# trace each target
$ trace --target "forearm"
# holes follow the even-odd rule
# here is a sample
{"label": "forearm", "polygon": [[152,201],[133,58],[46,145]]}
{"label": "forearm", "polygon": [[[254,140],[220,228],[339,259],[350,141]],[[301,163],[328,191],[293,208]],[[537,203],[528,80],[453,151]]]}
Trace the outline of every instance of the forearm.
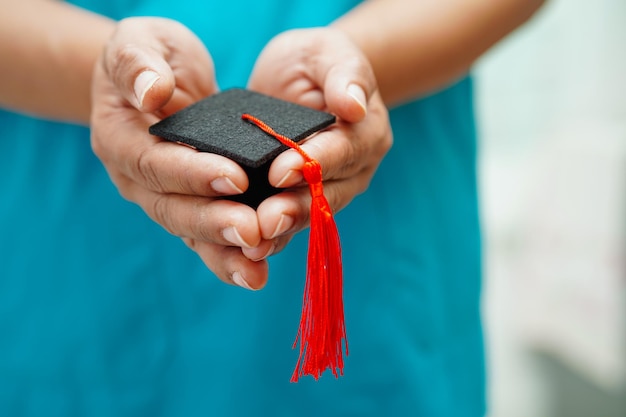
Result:
{"label": "forearm", "polygon": [[93,65],[114,28],[114,23],[103,17],[72,6],[62,1],[42,0],[0,0],[0,5],[3,11],[0,15],[0,106],[22,112],[46,118],[83,123],[88,123],[90,111],[90,89]]}
{"label": "forearm", "polygon": [[491,46],[524,22],[541,6],[544,0],[443,0],[439,1],[371,0],[365,2],[335,22],[333,26],[345,32],[364,52],[372,64],[383,98],[388,105],[396,104],[445,86],[466,73],[474,61]]}

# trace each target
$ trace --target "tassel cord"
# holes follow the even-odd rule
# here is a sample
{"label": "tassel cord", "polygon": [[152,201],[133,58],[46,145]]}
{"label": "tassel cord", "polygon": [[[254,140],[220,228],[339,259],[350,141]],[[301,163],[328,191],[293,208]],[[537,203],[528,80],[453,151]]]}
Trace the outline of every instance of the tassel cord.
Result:
{"label": "tassel cord", "polygon": [[344,320],[341,248],[338,232],[329,203],[323,193],[322,171],[320,163],[311,157],[293,140],[276,132],[264,122],[248,114],[244,114],[241,118],[252,123],[287,146],[297,151],[304,159],[303,176],[308,184],[311,195],[310,230],[306,280],[304,289],[302,314],[293,347],[299,346],[299,357],[291,381],[296,383],[303,375],[312,375],[317,381],[325,369],[330,369],[335,377],[343,374],[343,345],[348,356],[348,345]]}

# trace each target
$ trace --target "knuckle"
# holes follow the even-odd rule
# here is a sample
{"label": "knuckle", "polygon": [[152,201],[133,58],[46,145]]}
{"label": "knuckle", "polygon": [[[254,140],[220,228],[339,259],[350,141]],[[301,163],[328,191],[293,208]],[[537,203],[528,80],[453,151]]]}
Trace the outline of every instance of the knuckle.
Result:
{"label": "knuckle", "polygon": [[391,148],[393,144],[393,132],[389,125],[389,120],[388,115],[385,110],[384,118],[385,122],[383,125],[382,131],[380,135],[383,138],[379,142],[379,149],[382,155],[386,154]]}
{"label": "knuckle", "polygon": [[120,195],[127,201],[136,202],[136,197],[135,192],[133,192],[133,188],[131,180],[130,180],[118,171],[110,171],[109,175],[112,181],[116,186]]}
{"label": "knuckle", "polygon": [[333,214],[337,213],[341,210],[348,205],[354,196],[345,192],[345,188],[346,184],[331,187],[331,189],[325,193],[327,193],[327,199],[331,207]]}
{"label": "knuckle", "polygon": [[[209,181],[201,181],[203,177],[198,175],[197,171],[193,167],[198,165],[193,161],[198,155],[194,150],[180,155],[180,159],[177,158],[176,162],[177,170],[171,171],[168,177],[168,181],[173,183],[172,187],[179,192],[188,194],[204,196],[212,192],[212,189]],[[180,149],[180,151],[187,151],[187,149]]]}
{"label": "knuckle", "polygon": [[146,186],[149,189],[156,192],[161,193],[165,192],[165,190],[159,176],[151,157],[151,153],[149,149],[144,149],[138,153],[135,164],[134,172],[136,172],[139,178]]}
{"label": "knuckle", "polygon": [[157,195],[153,201],[150,209],[150,213],[154,220],[158,223],[170,233],[176,235],[174,227],[172,227],[171,206],[167,195]]}
{"label": "knuckle", "polygon": [[92,132],[90,138],[90,142],[92,150],[97,157],[102,160],[104,160],[103,159],[105,155],[105,149],[102,145],[101,141],[99,139],[98,131],[93,128],[92,127]]}
{"label": "knuckle", "polygon": [[377,124],[378,128],[372,133],[373,142],[369,151],[374,161],[376,161],[375,166],[381,161],[391,148],[393,144],[393,133],[389,125],[388,116],[384,110],[383,113],[377,116],[382,120],[382,123]]}
{"label": "knuckle", "polygon": [[386,155],[391,148],[393,143],[393,136],[391,132],[385,132],[377,143],[376,152],[376,157],[380,160]]}
{"label": "knuckle", "polygon": [[112,78],[117,85],[121,85],[125,84],[125,80],[129,74],[135,75],[134,74],[137,70],[129,72],[129,70],[135,67],[138,60],[139,46],[131,43],[126,43],[119,45],[113,45],[110,52],[108,63]]}
{"label": "knuckle", "polygon": [[356,185],[355,190],[357,195],[364,193],[369,187],[371,183],[375,170],[373,167],[369,167],[364,170],[362,174],[357,176],[356,181]]}
{"label": "knuckle", "polygon": [[346,141],[348,140],[342,142],[341,148],[339,154],[343,156],[342,161],[341,169],[341,173],[344,174],[353,172],[357,168],[357,164],[360,162],[361,158],[360,156],[364,154],[365,147],[362,141]]}
{"label": "knuckle", "polygon": [[214,242],[216,238],[215,228],[211,226],[213,224],[212,219],[206,210],[203,209],[201,203],[197,203],[192,209],[190,218],[189,216],[189,223],[188,228],[193,236],[197,239],[204,242]]}
{"label": "knuckle", "polygon": [[107,125],[109,120],[101,114],[95,114],[96,110],[92,111],[92,119],[90,129],[90,145],[93,152],[102,162],[106,164],[110,158],[111,150],[106,146],[108,142],[106,139],[110,133]]}
{"label": "knuckle", "polygon": [[313,155],[328,155],[322,163],[323,175],[325,179],[345,176],[355,171],[357,165],[360,159],[359,155],[363,155],[363,145],[358,141],[352,141],[345,137],[337,137],[332,135],[324,136],[324,140],[314,141],[310,141],[310,153]]}
{"label": "knuckle", "polygon": [[131,92],[134,80],[139,73],[146,69],[145,58],[148,46],[121,40],[111,39],[105,48],[103,67],[115,86],[127,93]]}
{"label": "knuckle", "polygon": [[199,201],[192,205],[187,199],[182,199],[174,195],[164,194],[159,194],[152,203],[150,214],[152,218],[170,233],[177,236],[194,240],[197,244],[200,242],[214,242],[212,229],[206,225],[211,223],[204,212],[206,211],[201,209]]}

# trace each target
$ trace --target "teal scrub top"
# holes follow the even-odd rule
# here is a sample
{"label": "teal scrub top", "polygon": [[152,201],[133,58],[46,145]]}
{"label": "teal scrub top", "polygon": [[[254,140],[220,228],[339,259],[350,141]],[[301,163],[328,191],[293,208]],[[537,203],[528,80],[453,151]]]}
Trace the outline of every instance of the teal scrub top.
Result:
{"label": "teal scrub top", "polygon": [[[471,80],[466,78],[445,90],[390,111],[395,143],[366,192],[336,216],[344,250],[345,312],[350,351],[345,363],[345,375],[337,380],[328,372],[317,382],[308,377],[295,384],[289,382],[299,352],[291,349],[299,322],[306,264],[307,232],[300,233],[283,252],[270,258],[270,278],[266,289],[255,293],[221,283],[192,251],[152,221],[137,206],[122,199],[90,148],[88,128],[45,121],[0,111],[0,411],[3,416],[61,416],[65,417],[128,416],[273,416],[426,416],[451,417],[482,416],[485,408],[483,346],[480,319],[480,245],[476,182],[476,147]],[[322,2],[285,0],[251,1],[80,0],[76,4],[117,19],[133,15],[158,15],[180,20],[202,38],[214,58],[220,88],[245,86],[256,56],[273,35],[290,28],[325,25],[355,5],[349,0]]]}

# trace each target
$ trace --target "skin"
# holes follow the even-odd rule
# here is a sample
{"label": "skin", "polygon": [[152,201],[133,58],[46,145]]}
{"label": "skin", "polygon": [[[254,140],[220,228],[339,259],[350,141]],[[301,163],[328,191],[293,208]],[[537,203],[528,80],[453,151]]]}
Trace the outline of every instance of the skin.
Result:
{"label": "skin", "polygon": [[[269,274],[266,257],[283,249],[293,235],[308,225],[309,197],[301,177],[302,158],[293,150],[281,154],[272,165],[269,176],[272,185],[293,189],[265,200],[256,210],[217,197],[243,192],[249,184],[243,170],[230,160],[159,140],[147,133],[148,125],[218,90],[210,54],[187,28],[168,19],[136,18],[115,22],[60,2],[47,0],[0,1],[3,8],[0,25],[0,105],[42,117],[90,124],[92,147],[123,196],[141,206],[147,214],[171,233],[181,237],[220,279],[252,290],[264,287]],[[275,37],[260,54],[248,84],[251,89],[337,114],[340,123],[308,140],[302,147],[322,164],[326,194],[332,209],[339,210],[365,189],[393,141],[386,108],[447,85],[465,73],[479,55],[527,19],[542,3],[538,0],[490,0],[427,2],[396,0],[371,0],[352,10],[329,27],[289,31]],[[58,106],[58,97],[64,97],[64,106]]]}

